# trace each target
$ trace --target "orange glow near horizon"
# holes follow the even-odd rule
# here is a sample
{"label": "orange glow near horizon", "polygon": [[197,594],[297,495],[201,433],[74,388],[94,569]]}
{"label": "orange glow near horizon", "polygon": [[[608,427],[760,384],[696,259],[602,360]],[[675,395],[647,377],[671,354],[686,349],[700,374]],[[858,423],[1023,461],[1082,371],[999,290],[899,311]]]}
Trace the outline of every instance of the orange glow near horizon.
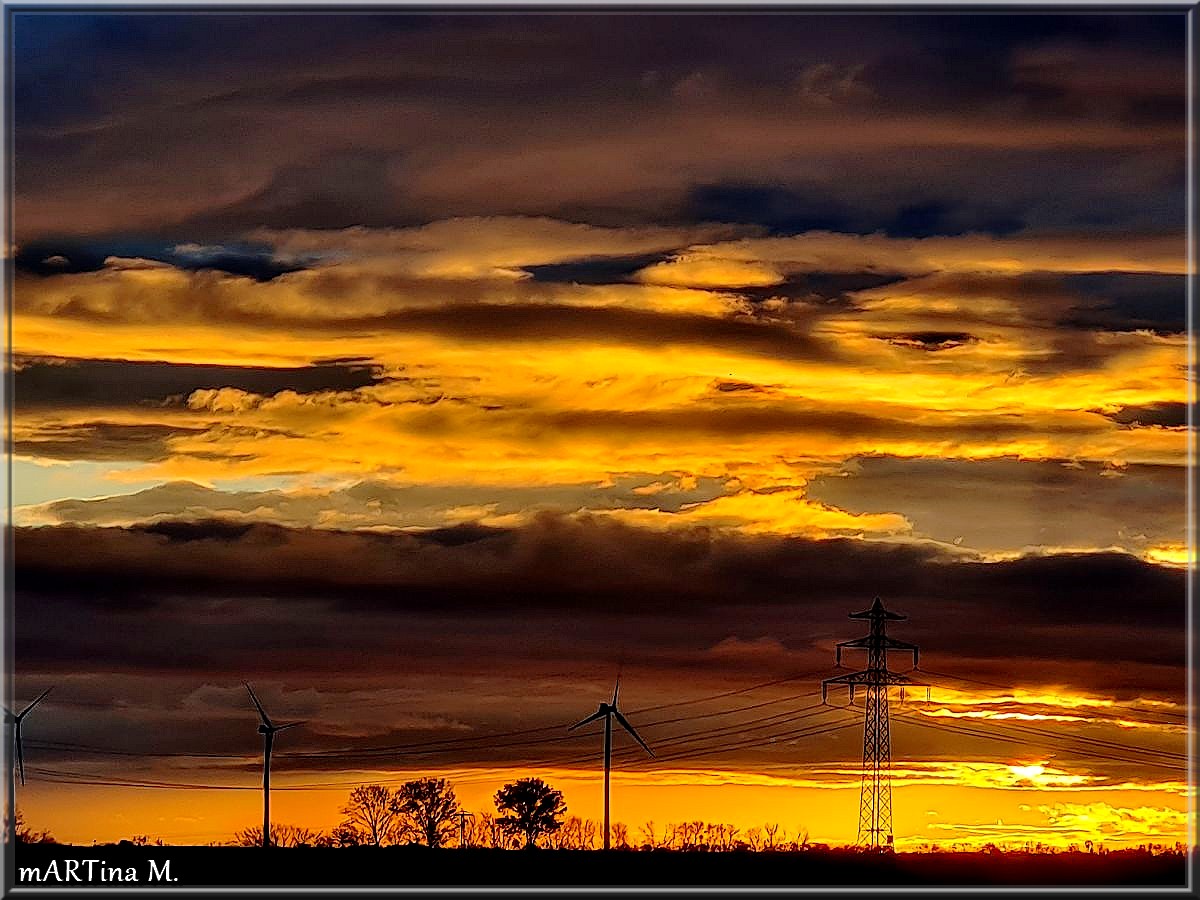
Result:
{"label": "orange glow near horizon", "polygon": [[[1066,786],[1042,777],[1041,764],[1008,767],[1015,778],[1009,787],[973,785],[970,781],[908,784],[905,777],[895,779],[894,824],[898,849],[916,849],[925,844],[978,846],[989,842],[1016,847],[1031,841],[1061,848],[1088,840],[1114,848],[1147,843],[1171,844],[1187,839],[1188,790],[1182,782],[1150,798],[1145,791],[1118,786]],[[858,780],[852,769],[829,786],[783,778],[764,779],[732,772],[683,770],[675,774],[632,775],[616,771],[613,775],[613,821],[625,823],[634,838],[651,822],[661,836],[664,827],[691,821],[730,824],[742,831],[775,823],[792,839],[807,832],[809,841],[837,846],[854,843],[857,820]],[[144,790],[40,784],[31,780],[20,802],[29,824],[49,829],[59,841],[75,843],[108,842],[143,834],[172,843],[230,842],[235,832],[261,821],[261,792],[252,789],[238,792]],[[513,769],[432,773],[449,779],[465,810],[496,813],[491,797],[504,782],[536,774],[564,793],[569,814],[596,821],[602,820],[601,778],[574,770]],[[326,831],[339,823],[348,788],[282,790],[292,782],[281,778],[272,795],[272,821]],[[394,783],[431,772],[363,773],[362,783]]]}

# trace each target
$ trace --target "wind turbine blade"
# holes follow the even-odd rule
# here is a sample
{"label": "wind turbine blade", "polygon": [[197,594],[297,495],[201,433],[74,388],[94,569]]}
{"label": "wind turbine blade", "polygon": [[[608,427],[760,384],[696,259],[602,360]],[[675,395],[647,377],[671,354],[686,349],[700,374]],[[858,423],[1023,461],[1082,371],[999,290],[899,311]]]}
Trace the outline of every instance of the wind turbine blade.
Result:
{"label": "wind turbine blade", "polygon": [[32,702],[22,710],[18,717],[22,718],[41,702],[53,689],[53,685],[44,691]]}
{"label": "wind turbine blade", "polygon": [[616,679],[612,701],[611,705],[615,708],[617,706],[619,689],[620,685],[620,675],[618,675]]}
{"label": "wind turbine blade", "polygon": [[251,687],[248,683],[244,683],[250,697],[264,724],[270,728],[274,726],[269,718]]}
{"label": "wind turbine blade", "polygon": [[18,722],[15,735],[16,758],[20,782],[23,786],[25,783],[25,774],[23,762],[23,750],[19,720]]}
{"label": "wind turbine blade", "polygon": [[273,727],[276,732],[301,725],[306,724],[306,721],[295,721]]}
{"label": "wind turbine blade", "polygon": [[567,730],[572,731],[591,722],[603,717],[606,713],[602,710],[598,710],[597,712],[569,727]]}
{"label": "wind turbine blade", "polygon": [[613,710],[613,714],[621,725],[652,758],[656,755],[653,752],[624,716],[618,710]]}

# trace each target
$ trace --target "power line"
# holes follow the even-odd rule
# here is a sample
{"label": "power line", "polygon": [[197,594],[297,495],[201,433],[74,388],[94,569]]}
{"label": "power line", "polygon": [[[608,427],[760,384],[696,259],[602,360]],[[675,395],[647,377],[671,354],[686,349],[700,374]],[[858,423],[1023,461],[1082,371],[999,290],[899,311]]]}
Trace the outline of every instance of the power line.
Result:
{"label": "power line", "polygon": [[[435,753],[501,749],[545,743],[557,743],[577,740],[591,736],[591,732],[567,735],[554,735],[536,739],[496,742],[494,738],[508,736],[523,736],[549,731],[562,731],[566,725],[559,725],[472,736],[468,738],[450,738],[383,747],[353,748],[291,752],[275,754],[276,759],[298,759],[369,758],[373,756],[401,754],[424,755]],[[52,741],[29,742],[32,747],[98,755],[156,758],[190,758],[247,761],[249,755],[170,751],[140,751]],[[644,724],[642,728],[734,715],[814,695],[816,690],[728,709],[663,719]],[[652,708],[661,709],[741,694],[763,687],[765,683],[734,692]],[[485,742],[479,746],[465,746],[468,741],[474,744]],[[779,679],[773,684],[792,679]]]}
{"label": "power line", "polygon": [[748,693],[763,688],[773,686],[819,675],[828,670],[823,668],[804,673],[796,674],[772,680],[761,682],[744,688],[722,692],[704,697],[640,708],[632,710],[630,714],[638,714],[700,703]]}
{"label": "power line", "polygon": [[[237,790],[258,791],[258,786],[175,782],[146,779],[128,779],[117,776],[99,776],[92,774],[67,770],[31,768],[32,772],[46,777],[53,781],[84,786],[107,786],[149,789]],[[825,724],[792,730],[764,738],[757,738],[699,751],[687,751],[664,757],[664,761],[703,756],[784,740],[808,736],[815,736],[854,726],[856,722],[850,722],[833,726]],[[280,786],[274,790],[296,791],[339,788],[359,785],[360,781],[342,781],[312,782],[307,784]],[[385,779],[376,783],[401,783],[403,779]],[[839,712],[835,709],[828,712]]]}
{"label": "power line", "polygon": [[682,759],[692,760],[700,757],[763,746],[781,741],[787,741],[803,737],[818,736],[854,727],[859,724],[856,719],[838,724],[824,723],[813,725],[763,738],[757,738],[697,751],[688,751],[674,755],[659,757],[658,762],[666,762]]}
{"label": "power line", "polygon": [[[833,711],[821,704],[814,704],[794,710],[724,726],[718,729],[702,729],[657,740],[655,746],[660,749],[680,748],[692,744],[698,744],[702,748],[706,746],[705,742],[734,733],[747,733],[806,719]],[[632,748],[623,748],[617,752],[627,756],[633,754]],[[642,761],[644,765],[650,765],[650,760]],[[655,759],[664,759],[662,755],[658,754]]]}

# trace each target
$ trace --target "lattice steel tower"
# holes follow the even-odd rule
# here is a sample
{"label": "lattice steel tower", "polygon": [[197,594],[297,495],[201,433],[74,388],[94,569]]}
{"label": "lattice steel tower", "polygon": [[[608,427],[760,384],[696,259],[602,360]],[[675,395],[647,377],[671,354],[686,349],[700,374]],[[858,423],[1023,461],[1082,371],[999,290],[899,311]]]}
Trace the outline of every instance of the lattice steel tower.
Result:
{"label": "lattice steel tower", "polygon": [[848,684],[852,705],[857,686],[865,686],[864,735],[857,843],[872,848],[890,849],[893,845],[890,765],[891,761],[888,690],[890,685],[901,685],[901,700],[905,685],[920,683],[903,674],[888,671],[886,653],[890,650],[911,651],[914,669],[918,663],[918,649],[916,645],[896,640],[885,635],[888,620],[905,620],[906,616],[887,611],[877,596],[868,611],[850,614],[849,618],[869,620],[870,630],[868,636],[838,643],[836,647],[836,666],[840,668],[843,648],[866,649],[868,656],[866,669],[824,680],[822,684],[822,702],[826,702],[829,684]]}

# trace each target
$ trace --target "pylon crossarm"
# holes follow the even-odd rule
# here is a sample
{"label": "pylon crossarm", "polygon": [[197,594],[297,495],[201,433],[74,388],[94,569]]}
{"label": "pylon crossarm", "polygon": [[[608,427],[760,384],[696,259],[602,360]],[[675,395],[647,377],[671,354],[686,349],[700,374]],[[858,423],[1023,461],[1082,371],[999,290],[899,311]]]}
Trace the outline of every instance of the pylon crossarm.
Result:
{"label": "pylon crossarm", "polygon": [[870,670],[862,670],[829,678],[823,680],[823,684],[865,684],[870,683],[875,674]]}
{"label": "pylon crossarm", "polygon": [[872,639],[869,635],[861,638],[838,642],[835,646],[843,648],[868,648]]}
{"label": "pylon crossarm", "polygon": [[896,640],[885,635],[882,639],[885,646],[885,650],[907,651],[912,653],[913,665],[915,669],[919,660],[919,648],[914,644],[907,642]]}

